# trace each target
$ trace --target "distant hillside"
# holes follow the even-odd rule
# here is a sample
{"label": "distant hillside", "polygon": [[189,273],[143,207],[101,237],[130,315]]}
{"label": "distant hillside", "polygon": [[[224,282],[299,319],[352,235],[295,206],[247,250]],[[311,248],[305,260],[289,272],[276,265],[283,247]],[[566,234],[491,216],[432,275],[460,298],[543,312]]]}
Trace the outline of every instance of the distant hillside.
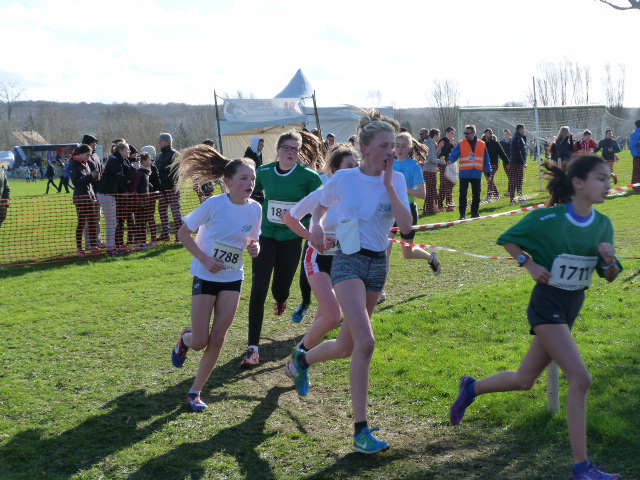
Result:
{"label": "distant hillside", "polygon": [[[180,103],[154,104],[142,103],[130,104],[76,103],[37,101],[22,101],[13,110],[12,125],[9,126],[4,118],[0,118],[0,150],[12,150],[16,139],[10,137],[10,131],[38,131],[49,143],[66,143],[80,141],[83,134],[88,133],[98,136],[102,143],[108,145],[113,138],[124,138],[135,146],[156,145],[159,132],[167,131],[172,133],[176,147],[181,148],[215,136],[215,105],[191,105]],[[416,137],[421,128],[442,128],[447,125],[438,125],[432,108],[407,108],[396,110],[396,119]],[[627,137],[634,127],[633,121],[640,118],[640,109],[625,108],[626,118],[622,128],[616,134]],[[0,104],[0,111],[4,110]]]}

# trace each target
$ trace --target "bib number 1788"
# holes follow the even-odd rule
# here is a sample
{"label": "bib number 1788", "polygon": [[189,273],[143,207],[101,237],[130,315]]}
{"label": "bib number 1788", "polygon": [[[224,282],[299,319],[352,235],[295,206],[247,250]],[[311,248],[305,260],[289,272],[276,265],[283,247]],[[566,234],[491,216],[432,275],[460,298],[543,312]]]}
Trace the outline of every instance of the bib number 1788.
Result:
{"label": "bib number 1788", "polygon": [[214,248],[212,252],[214,257],[219,258],[227,264],[231,263],[232,264],[236,264],[239,259],[239,254],[227,251],[222,249]]}

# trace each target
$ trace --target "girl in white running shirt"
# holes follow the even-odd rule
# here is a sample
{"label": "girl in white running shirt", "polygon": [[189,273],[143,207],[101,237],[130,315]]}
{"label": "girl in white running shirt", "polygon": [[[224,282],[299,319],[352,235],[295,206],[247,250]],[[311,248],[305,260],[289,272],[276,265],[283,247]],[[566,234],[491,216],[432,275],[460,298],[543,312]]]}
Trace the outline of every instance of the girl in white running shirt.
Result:
{"label": "girl in white running shirt", "polygon": [[[318,308],[314,322],[309,330],[297,347],[306,351],[318,345],[327,333],[335,328],[340,323],[341,311],[331,281],[331,268],[333,259],[337,249],[336,240],[337,212],[335,208],[331,208],[327,213],[324,224],[327,239],[325,252],[320,252],[311,245],[311,234],[308,229],[304,227],[300,220],[313,211],[320,202],[322,190],[320,189],[311,193],[285,214],[283,220],[292,230],[306,240],[303,258],[303,268],[313,292],[318,302]],[[357,153],[351,146],[340,144],[332,148],[328,161],[326,173],[320,176],[328,181],[339,170],[350,169],[358,166]],[[295,380],[295,372],[290,358],[285,365],[285,374]]]}
{"label": "girl in white running shirt", "polygon": [[[250,198],[254,188],[256,177],[254,163],[252,159],[227,160],[209,146],[201,145],[186,150],[180,157],[180,179],[190,176],[196,164],[209,173],[191,179],[195,185],[201,179],[211,181],[222,177],[229,192],[209,198],[183,219],[184,223],[178,232],[179,241],[194,256],[191,269],[193,275],[192,294],[191,328],[184,329],[172,354],[172,363],[179,368],[183,366],[189,348],[196,350],[206,349],[201,358],[198,371],[187,397],[188,404],[196,413],[209,408],[200,398],[200,394],[218,359],[228,330],[237,311],[244,274],[243,255],[245,246],[251,257],[255,258],[259,252],[258,240],[261,228],[262,212],[260,204]],[[191,236],[194,231],[198,232],[196,239]],[[214,314],[212,326],[210,317]]]}
{"label": "girl in white running shirt", "polygon": [[406,234],[412,229],[405,178],[399,173],[393,171],[393,147],[396,131],[390,123],[365,117],[359,135],[363,163],[361,167],[337,172],[332,180],[323,188],[319,206],[313,211],[312,244],[321,252],[326,250],[323,219],[329,207],[336,208],[338,221],[337,234],[340,246],[332,264],[332,280],[337,299],[344,315],[343,326],[337,339],[326,341],[307,352],[297,349],[292,356],[296,374],[296,389],[301,396],[309,393],[309,366],[327,360],[351,357],[350,381],[354,418],[354,449],[365,454],[374,454],[389,448],[389,444],[376,438],[367,423],[367,408],[370,366],[375,346],[371,318],[386,277],[388,234],[395,219],[401,231]]}

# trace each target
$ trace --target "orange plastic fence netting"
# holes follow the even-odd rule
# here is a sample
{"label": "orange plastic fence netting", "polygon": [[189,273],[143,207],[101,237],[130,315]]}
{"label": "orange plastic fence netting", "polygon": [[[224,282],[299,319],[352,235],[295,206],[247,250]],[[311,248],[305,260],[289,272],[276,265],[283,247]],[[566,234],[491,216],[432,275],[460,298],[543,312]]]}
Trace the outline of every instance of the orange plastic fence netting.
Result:
{"label": "orange plastic fence netting", "polygon": [[6,218],[0,228],[0,266],[24,265],[92,255],[117,255],[131,251],[152,248],[160,242],[175,241],[176,232],[182,223],[182,215],[190,212],[200,204],[200,200],[194,192],[188,191],[183,192],[167,191],[144,194],[125,194],[86,196],[21,197],[12,199],[6,213]]}

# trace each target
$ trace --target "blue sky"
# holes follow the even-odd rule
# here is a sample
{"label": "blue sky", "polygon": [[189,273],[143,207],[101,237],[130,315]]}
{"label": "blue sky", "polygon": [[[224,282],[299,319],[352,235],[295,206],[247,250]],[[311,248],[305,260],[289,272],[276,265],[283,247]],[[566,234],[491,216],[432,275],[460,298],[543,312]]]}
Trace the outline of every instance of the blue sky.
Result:
{"label": "blue sky", "polygon": [[300,67],[314,86],[320,106],[344,104],[370,105],[370,91],[380,90],[383,103],[404,107],[428,106],[426,94],[433,79],[454,78],[460,87],[462,105],[498,105],[523,99],[540,62],[568,59],[590,66],[594,83],[590,97],[597,102],[604,101],[601,84],[604,63],[626,65],[626,105],[640,107],[640,63],[632,42],[640,23],[640,11],[619,12],[595,0],[486,0],[482,2],[471,0],[380,2],[341,1],[307,2],[284,0],[248,1],[82,0],[0,0],[0,80],[15,81],[26,89],[24,99],[81,102],[162,102],[213,103],[213,92],[234,94],[238,90],[263,98],[272,97],[284,87]]}

